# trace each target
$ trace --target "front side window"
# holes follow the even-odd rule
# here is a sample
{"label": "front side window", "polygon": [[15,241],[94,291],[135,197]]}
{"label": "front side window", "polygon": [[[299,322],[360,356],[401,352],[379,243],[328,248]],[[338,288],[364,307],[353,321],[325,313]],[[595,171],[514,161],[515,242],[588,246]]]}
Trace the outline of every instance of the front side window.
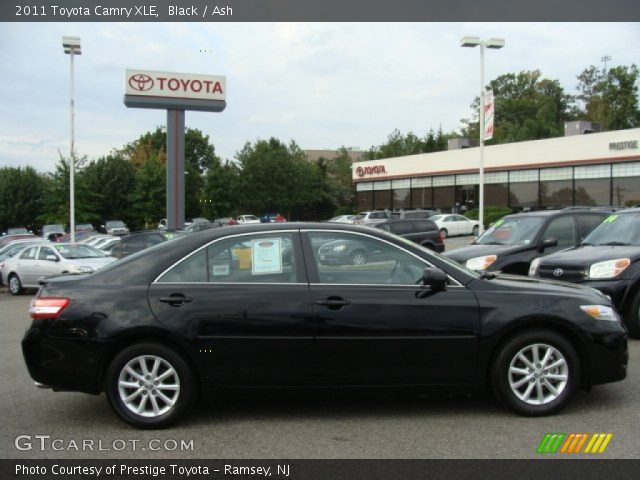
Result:
{"label": "front side window", "polygon": [[333,284],[387,284],[414,285],[420,283],[426,263],[397,247],[370,237],[342,232],[309,232],[309,237],[320,283]]}
{"label": "front side window", "polygon": [[571,246],[576,244],[576,226],[573,217],[569,216],[562,216],[551,221],[546,230],[543,239],[549,239],[554,238],[558,241],[558,246]]}
{"label": "front side window", "polygon": [[296,283],[301,281],[298,277],[295,262],[293,234],[288,232],[271,233],[237,236],[222,239],[200,250],[181,261],[159,278],[157,282],[168,283],[194,282],[201,283]]}
{"label": "front side window", "polygon": [[38,255],[38,259],[41,260],[47,260],[48,255],[49,256],[56,256],[54,252],[51,248],[47,247],[41,247],[41,248]]}

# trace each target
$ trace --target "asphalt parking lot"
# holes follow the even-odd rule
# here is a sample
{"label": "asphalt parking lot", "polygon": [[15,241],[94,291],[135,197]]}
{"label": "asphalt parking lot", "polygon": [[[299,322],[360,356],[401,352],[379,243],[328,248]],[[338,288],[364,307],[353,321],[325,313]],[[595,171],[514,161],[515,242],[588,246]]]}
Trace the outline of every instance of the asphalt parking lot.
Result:
{"label": "asphalt parking lot", "polygon": [[[579,392],[571,405],[559,415],[541,418],[522,418],[499,406],[488,393],[469,396],[414,398],[349,398],[330,396],[324,398],[216,400],[200,403],[192,415],[171,429],[159,431],[139,431],[123,423],[111,411],[104,396],[93,396],[76,393],[56,393],[35,388],[22,359],[20,340],[30,321],[27,311],[31,295],[16,297],[0,292],[0,317],[3,333],[0,337],[0,377],[3,381],[0,397],[0,418],[4,419],[0,441],[0,457],[5,458],[273,458],[534,458],[536,448],[547,432],[601,432],[615,435],[601,458],[637,458],[640,451],[640,411],[637,406],[640,395],[640,374],[636,366],[640,360],[640,341],[631,341],[629,376],[625,381],[597,387],[590,393]],[[468,242],[472,239],[467,237],[446,242]],[[588,454],[580,454],[573,457],[595,458]]]}

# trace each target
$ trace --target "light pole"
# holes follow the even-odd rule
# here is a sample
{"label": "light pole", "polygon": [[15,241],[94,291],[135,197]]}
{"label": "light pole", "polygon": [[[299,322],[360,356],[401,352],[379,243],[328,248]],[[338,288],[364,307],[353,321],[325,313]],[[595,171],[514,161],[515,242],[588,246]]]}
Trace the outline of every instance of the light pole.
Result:
{"label": "light pole", "polygon": [[70,173],[70,224],[71,242],[75,243],[75,187],[74,183],[75,171],[74,131],[74,55],[81,55],[81,46],[79,37],[75,37],[63,36],[63,47],[65,54],[70,54],[70,116],[71,126],[70,157],[69,165]]}
{"label": "light pole", "polygon": [[491,38],[487,40],[482,40],[478,37],[471,37],[467,36],[462,38],[460,43],[462,47],[473,47],[480,46],[480,91],[479,126],[480,158],[479,173],[479,235],[483,233],[484,229],[484,140],[485,118],[485,93],[484,70],[484,48],[498,49],[503,48],[505,44],[505,40],[500,38]]}

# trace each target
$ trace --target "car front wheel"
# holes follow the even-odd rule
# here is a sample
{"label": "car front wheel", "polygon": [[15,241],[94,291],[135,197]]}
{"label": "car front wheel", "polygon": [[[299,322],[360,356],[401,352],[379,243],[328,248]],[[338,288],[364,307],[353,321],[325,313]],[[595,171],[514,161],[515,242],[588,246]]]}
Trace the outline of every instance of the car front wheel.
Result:
{"label": "car front wheel", "polygon": [[121,418],[132,425],[144,429],[163,428],[174,423],[191,408],[196,397],[196,383],[193,373],[185,360],[173,350],[163,345],[154,343],[144,343],[130,346],[118,354],[111,363],[106,374],[106,392],[110,405]]}
{"label": "car front wheel", "polygon": [[8,281],[9,286],[9,290],[12,295],[21,295],[23,292],[23,288],[21,282],[21,281],[18,275],[14,273],[9,276]]}
{"label": "car front wheel", "polygon": [[520,414],[530,416],[539,416],[553,414],[566,407],[576,391],[580,376],[580,368],[579,359],[574,347],[562,336],[554,332],[546,330],[535,330],[519,334],[509,340],[499,351],[495,358],[491,373],[492,388],[499,400]]}

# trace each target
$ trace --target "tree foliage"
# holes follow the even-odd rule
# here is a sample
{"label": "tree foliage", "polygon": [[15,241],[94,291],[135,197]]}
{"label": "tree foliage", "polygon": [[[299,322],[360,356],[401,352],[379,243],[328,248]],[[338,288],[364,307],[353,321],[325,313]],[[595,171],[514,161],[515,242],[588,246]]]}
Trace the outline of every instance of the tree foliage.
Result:
{"label": "tree foliage", "polygon": [[640,72],[634,63],[630,66],[618,66],[607,70],[599,69],[592,65],[584,70],[578,77],[578,98],[583,104],[582,114],[584,118],[601,123],[604,130],[614,130],[640,127],[640,107],[638,99],[638,83],[640,76]]}
{"label": "tree foliage", "polygon": [[390,158],[424,153],[428,153],[446,150],[448,139],[453,137],[453,134],[444,135],[441,126],[436,133],[431,128],[424,137],[419,137],[412,132],[403,135],[397,128],[391,132],[384,143],[377,147],[371,147],[368,154],[370,159]]}
{"label": "tree foliage", "polygon": [[43,176],[38,174],[32,167],[21,168],[3,167],[0,171],[0,231],[5,232],[7,228],[20,226],[35,230],[38,224],[37,220],[42,210],[44,202],[45,180]]}

